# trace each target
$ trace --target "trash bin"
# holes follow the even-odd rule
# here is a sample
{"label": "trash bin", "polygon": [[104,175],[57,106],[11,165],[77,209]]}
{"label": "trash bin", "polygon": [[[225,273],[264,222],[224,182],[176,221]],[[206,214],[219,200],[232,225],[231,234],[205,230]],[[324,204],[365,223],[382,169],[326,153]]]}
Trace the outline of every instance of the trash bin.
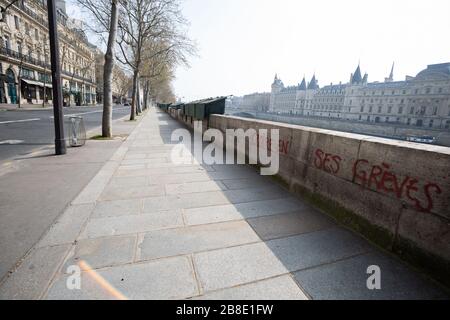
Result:
{"label": "trash bin", "polygon": [[85,145],[86,139],[86,133],[83,119],[82,117],[78,117],[72,116],[73,117],[69,117],[68,133],[69,141],[69,145],[72,147],[80,147],[84,145]]}

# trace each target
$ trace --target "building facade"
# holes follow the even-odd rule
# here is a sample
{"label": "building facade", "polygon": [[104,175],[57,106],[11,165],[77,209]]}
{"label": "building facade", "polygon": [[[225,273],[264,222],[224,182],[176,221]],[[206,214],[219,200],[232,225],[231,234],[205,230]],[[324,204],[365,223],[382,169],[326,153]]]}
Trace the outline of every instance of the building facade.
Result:
{"label": "building facade", "polygon": [[252,113],[257,112],[267,112],[269,108],[270,100],[270,93],[254,93],[252,94],[246,95],[244,96],[240,105],[240,110],[243,112],[248,112]]}
{"label": "building facade", "polygon": [[448,130],[450,126],[450,63],[430,65],[414,77],[409,76],[403,81],[394,81],[394,65],[390,74],[383,82],[368,82],[368,74],[362,76],[360,66],[351,74],[349,83],[343,84],[333,84],[320,88],[315,75],[307,85],[304,78],[300,85],[292,87],[285,87],[282,81],[276,75],[272,86],[269,112],[273,113],[346,120],[374,123],[396,124],[408,126]]}
{"label": "building facade", "polygon": [[[21,0],[9,7],[0,25],[0,103],[17,104],[39,104],[52,102],[52,88],[50,52],[48,33],[47,9],[45,0]],[[89,43],[83,29],[83,25],[81,21],[69,18],[65,11],[65,1],[59,0],[57,4],[57,15],[63,90],[64,105],[90,105],[96,103],[95,57],[95,47]],[[0,5],[4,8],[10,1],[0,0]]]}

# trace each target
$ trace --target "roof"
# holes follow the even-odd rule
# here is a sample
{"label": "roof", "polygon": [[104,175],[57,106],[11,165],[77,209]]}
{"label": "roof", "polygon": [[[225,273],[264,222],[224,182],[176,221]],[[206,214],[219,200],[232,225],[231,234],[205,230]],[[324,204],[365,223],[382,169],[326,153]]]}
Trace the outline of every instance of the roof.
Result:
{"label": "roof", "polygon": [[317,81],[315,77],[315,75],[313,75],[313,76],[310,83],[309,83],[307,88],[308,90],[312,90],[319,89],[319,85],[318,87]]}
{"label": "roof", "polygon": [[442,64],[438,64],[428,65],[427,69],[426,69],[422,71],[416,76],[416,80],[426,80],[430,79],[437,80],[450,79],[450,63],[440,63]]}
{"label": "roof", "polygon": [[307,89],[306,85],[306,81],[304,76],[303,79],[300,85],[299,86],[299,90],[305,90]]}
{"label": "roof", "polygon": [[359,64],[357,68],[355,71],[355,72],[352,77],[352,84],[357,83],[361,83],[362,81],[362,79],[361,72]]}
{"label": "roof", "polygon": [[223,100],[225,100],[228,98],[225,96],[221,97],[211,98],[203,99],[199,100],[190,102],[189,104],[208,104],[216,102]]}

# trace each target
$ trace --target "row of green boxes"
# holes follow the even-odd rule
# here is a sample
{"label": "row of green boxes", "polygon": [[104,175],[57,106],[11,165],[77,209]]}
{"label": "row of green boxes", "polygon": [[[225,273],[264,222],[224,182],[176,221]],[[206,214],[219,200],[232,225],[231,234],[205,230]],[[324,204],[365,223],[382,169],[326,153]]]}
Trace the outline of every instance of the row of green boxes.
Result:
{"label": "row of green boxes", "polygon": [[158,107],[162,110],[166,112],[168,111],[168,108],[172,105],[170,104],[162,104],[158,103]]}
{"label": "row of green boxes", "polygon": [[183,114],[191,117],[197,120],[202,120],[206,118],[212,114],[225,114],[225,107],[226,97],[220,97],[218,98],[211,98],[192,102],[188,103],[184,106]]}
{"label": "row of green boxes", "polygon": [[158,106],[162,111],[168,112],[169,108],[177,109],[178,110],[182,110],[182,115],[188,116],[193,118],[197,120],[202,120],[208,117],[212,114],[224,114],[225,112],[226,97],[219,97],[215,98],[210,98],[196,101],[185,104],[181,103],[173,104],[158,104]]}

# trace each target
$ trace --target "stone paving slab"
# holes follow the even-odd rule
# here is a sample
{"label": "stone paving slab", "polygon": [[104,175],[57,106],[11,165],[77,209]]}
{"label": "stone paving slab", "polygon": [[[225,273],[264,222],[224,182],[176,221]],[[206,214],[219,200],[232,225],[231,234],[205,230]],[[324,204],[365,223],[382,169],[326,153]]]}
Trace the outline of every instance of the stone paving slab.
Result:
{"label": "stone paving slab", "polygon": [[75,265],[81,261],[85,261],[88,265],[94,269],[102,268],[131,263],[135,260],[135,254],[137,242],[137,235],[133,235],[129,236],[122,236],[82,240],[78,242],[73,251],[66,260],[62,272],[65,272],[69,266]]}
{"label": "stone paving slab", "polygon": [[258,300],[262,301],[267,300],[308,300],[308,298],[301,290],[291,276],[287,275],[277,277],[252,283],[238,286],[222,290],[207,293],[199,297],[193,298],[193,300]]}
{"label": "stone paving slab", "polygon": [[229,247],[261,241],[259,237],[245,221],[233,222],[214,224],[150,232],[145,234],[142,242],[139,246],[140,252],[140,260],[148,260],[193,253],[221,248]]}
{"label": "stone paving slab", "polygon": [[[106,282],[127,299],[136,300],[154,299],[158,300],[167,299],[183,299],[192,297],[199,294],[192,267],[190,260],[185,257],[178,257],[146,263],[121,266],[99,270],[97,272]],[[69,290],[66,285],[67,279],[67,275],[62,275],[56,279],[49,289],[46,299],[51,300],[55,300],[68,299],[72,300],[95,299],[118,299],[111,292],[106,290],[91,276],[87,273],[83,271],[81,279],[81,290]]]}
{"label": "stone paving slab", "polygon": [[191,182],[176,184],[166,184],[165,189],[167,194],[172,194],[170,195],[179,194],[202,193],[207,192],[225,190],[227,189],[225,185],[221,182],[211,181],[205,182]]}
{"label": "stone paving slab", "polygon": [[173,210],[169,211],[160,211],[150,214],[133,215],[108,218],[99,218],[90,220],[84,230],[78,239],[89,239],[110,236],[131,234],[148,232],[154,230],[158,230],[183,226],[183,221],[181,211],[177,210]]}
{"label": "stone paving slab", "polygon": [[[377,253],[369,253],[367,254],[311,269],[294,273],[295,278],[308,293],[316,300],[340,300],[344,299],[355,300],[367,300],[371,299],[384,300],[396,300],[405,299],[410,300],[421,299],[443,299],[448,298],[443,290],[432,284],[426,279],[421,277],[414,273],[401,263],[388,256]],[[367,267],[374,265],[379,266],[381,271],[381,290],[368,290],[366,284],[368,276],[367,273]]]}
{"label": "stone paving slab", "polygon": [[185,219],[187,225],[196,225],[212,223],[246,219],[296,211],[306,209],[306,206],[301,204],[298,200],[287,196],[286,198],[270,200],[256,201],[246,203],[222,205],[223,206],[214,206],[199,208],[186,209],[184,213]]}
{"label": "stone paving slab", "polygon": [[91,218],[106,218],[132,215],[141,213],[143,208],[143,200],[129,199],[131,200],[121,200],[98,202],[93,212]]}
{"label": "stone paving slab", "polygon": [[305,210],[306,211],[299,211],[291,213],[273,215],[249,219],[247,221],[255,231],[261,239],[266,240],[287,237],[304,233],[308,233],[333,227],[335,225],[332,220],[318,213]]}
{"label": "stone paving slab", "polygon": [[254,244],[200,253],[194,255],[194,264],[202,287],[205,292],[228,288],[277,276],[290,273],[289,271],[265,243]]}
{"label": "stone paving slab", "polygon": [[162,196],[166,194],[165,190],[162,186],[158,185],[144,186],[136,186],[132,187],[128,186],[120,186],[116,185],[114,186],[108,185],[105,189],[99,198],[100,201],[123,200],[134,199],[138,199],[150,197]]}

